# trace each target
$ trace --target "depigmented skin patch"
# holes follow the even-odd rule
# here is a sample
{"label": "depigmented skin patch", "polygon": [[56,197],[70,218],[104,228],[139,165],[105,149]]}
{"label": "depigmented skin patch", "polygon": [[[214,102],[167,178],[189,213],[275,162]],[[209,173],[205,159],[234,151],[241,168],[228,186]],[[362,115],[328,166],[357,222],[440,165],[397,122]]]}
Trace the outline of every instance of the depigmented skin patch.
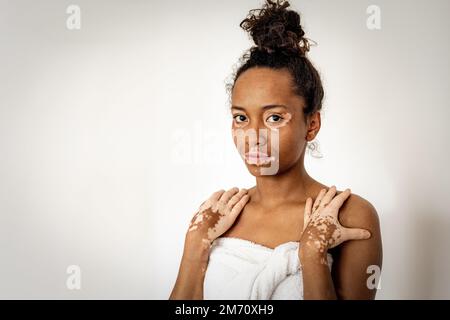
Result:
{"label": "depigmented skin patch", "polygon": [[305,207],[303,232],[300,242],[302,247],[308,248],[319,254],[321,264],[327,264],[326,254],[328,250],[339,245],[343,242],[349,240],[366,239],[370,238],[370,232],[364,229],[343,227],[338,220],[339,209],[351,193],[349,188],[335,197],[336,189],[333,185],[328,191],[322,189],[316,199],[312,207],[312,199],[308,198]]}
{"label": "depigmented skin patch", "polygon": [[231,227],[249,199],[249,196],[246,189],[233,188],[227,191],[221,190],[214,193],[204,202],[201,205],[191,221],[189,226],[188,233],[198,233],[201,237],[203,245],[208,246],[217,238],[227,231]]}
{"label": "depigmented skin patch", "polygon": [[[279,112],[267,111],[262,115],[264,126],[269,129],[272,130],[281,128],[287,125],[292,118],[292,114],[288,112]],[[248,126],[251,120],[249,120],[246,114],[239,113],[234,115],[233,116],[233,127],[238,129],[242,129]],[[272,117],[276,117],[280,120],[276,121],[267,121]],[[240,119],[239,121],[236,119]]]}
{"label": "depigmented skin patch", "polygon": [[[251,165],[262,166],[270,164],[273,162],[278,160],[278,149],[273,147],[278,147],[278,129],[267,130],[266,128],[258,129],[258,133],[254,128],[246,129],[240,129],[233,128],[232,131],[233,139],[241,157],[246,163]],[[271,143],[267,143],[270,139]]]}
{"label": "depigmented skin patch", "polygon": [[268,111],[268,112],[265,113],[264,118],[266,119],[272,116],[276,116],[280,117],[280,121],[272,122],[268,122],[267,119],[264,123],[267,128],[272,130],[277,129],[279,129],[285,126],[289,123],[292,118],[292,114],[288,112],[284,112],[279,114]]}

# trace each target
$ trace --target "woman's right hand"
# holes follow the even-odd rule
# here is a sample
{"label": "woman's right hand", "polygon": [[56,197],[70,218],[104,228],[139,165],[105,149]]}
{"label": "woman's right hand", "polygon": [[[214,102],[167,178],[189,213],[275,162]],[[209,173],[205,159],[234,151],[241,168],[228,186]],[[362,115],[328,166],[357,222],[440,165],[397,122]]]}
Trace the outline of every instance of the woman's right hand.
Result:
{"label": "woman's right hand", "polygon": [[225,192],[225,190],[220,190],[215,192],[205,201],[201,205],[191,221],[189,227],[187,234],[187,239],[194,239],[202,241],[202,244],[209,245],[217,238],[226,232],[234,223],[236,219],[248,201],[250,199],[246,189],[241,189],[234,187]]}

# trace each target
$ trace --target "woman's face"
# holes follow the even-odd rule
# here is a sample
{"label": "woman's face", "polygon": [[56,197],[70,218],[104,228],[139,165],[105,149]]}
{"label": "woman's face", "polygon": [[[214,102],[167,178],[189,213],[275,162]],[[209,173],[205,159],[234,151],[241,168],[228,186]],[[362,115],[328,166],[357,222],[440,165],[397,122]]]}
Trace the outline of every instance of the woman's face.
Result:
{"label": "woman's face", "polygon": [[[278,70],[262,67],[254,67],[243,72],[236,81],[232,93],[232,129],[234,142],[237,147],[249,170],[254,176],[280,174],[297,164],[303,154],[307,140],[312,140],[320,127],[320,114],[316,113],[313,126],[309,125],[310,121],[306,124],[303,111],[305,104],[304,99],[293,92],[293,83],[290,73],[286,69]],[[311,136],[312,129],[315,130]]]}

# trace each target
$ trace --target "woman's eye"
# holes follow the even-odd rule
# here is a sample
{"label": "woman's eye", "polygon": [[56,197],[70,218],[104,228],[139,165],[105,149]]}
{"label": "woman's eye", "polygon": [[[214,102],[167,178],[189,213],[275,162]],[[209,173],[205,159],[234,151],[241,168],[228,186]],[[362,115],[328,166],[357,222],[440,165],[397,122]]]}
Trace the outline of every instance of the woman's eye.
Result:
{"label": "woman's eye", "polygon": [[245,122],[247,118],[245,117],[247,116],[241,115],[235,115],[234,118],[235,119],[237,123]]}
{"label": "woman's eye", "polygon": [[[269,122],[278,122],[282,120],[283,118],[281,116],[277,115],[272,115],[266,120]],[[270,119],[273,119],[273,121],[270,121]]]}

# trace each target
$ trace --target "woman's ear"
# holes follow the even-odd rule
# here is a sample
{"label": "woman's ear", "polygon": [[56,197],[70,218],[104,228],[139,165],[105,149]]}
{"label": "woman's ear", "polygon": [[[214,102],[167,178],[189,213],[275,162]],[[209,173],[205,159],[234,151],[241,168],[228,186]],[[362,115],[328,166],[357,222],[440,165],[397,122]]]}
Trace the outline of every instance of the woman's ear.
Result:
{"label": "woman's ear", "polygon": [[321,126],[321,119],[320,112],[318,111],[309,116],[308,118],[307,125],[307,133],[305,138],[307,141],[311,141],[315,138],[319,131]]}

